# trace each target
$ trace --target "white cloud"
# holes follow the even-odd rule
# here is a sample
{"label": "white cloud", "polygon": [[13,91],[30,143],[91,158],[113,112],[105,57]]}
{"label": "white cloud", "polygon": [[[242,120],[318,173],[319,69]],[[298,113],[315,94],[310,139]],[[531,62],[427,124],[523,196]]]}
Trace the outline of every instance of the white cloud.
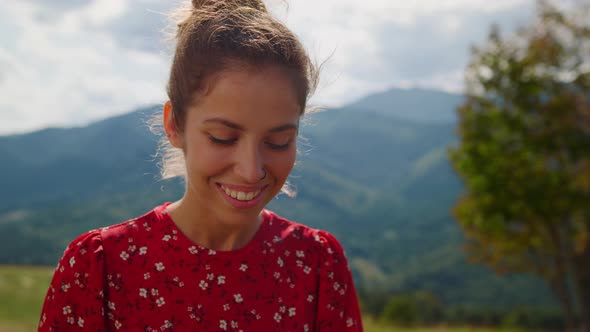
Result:
{"label": "white cloud", "polygon": [[[165,86],[170,61],[161,31],[167,22],[165,13],[179,2],[152,0],[17,0],[0,3],[0,135],[59,125],[77,125],[115,114],[129,111],[140,105],[164,102]],[[525,22],[534,12],[534,0],[362,0],[267,0],[270,9],[301,38],[313,57],[320,62],[325,60],[320,87],[311,103],[325,105],[341,105],[372,92],[396,86],[410,86],[433,87],[449,91],[459,91],[462,86],[462,72],[468,58],[470,44],[483,42],[490,24],[495,21],[510,28]]]}
{"label": "white cloud", "polygon": [[161,102],[165,96],[164,89],[168,61],[163,55],[120,47],[111,34],[95,28],[124,14],[126,6],[119,4],[126,1],[97,0],[87,6],[64,12],[60,19],[38,20],[38,15],[43,8],[23,2],[0,5],[0,31],[4,25],[13,27],[20,36],[9,49],[0,49],[0,65],[4,74],[0,83],[1,98],[0,103],[0,135],[37,129],[48,126],[78,125],[130,110],[140,105]]}

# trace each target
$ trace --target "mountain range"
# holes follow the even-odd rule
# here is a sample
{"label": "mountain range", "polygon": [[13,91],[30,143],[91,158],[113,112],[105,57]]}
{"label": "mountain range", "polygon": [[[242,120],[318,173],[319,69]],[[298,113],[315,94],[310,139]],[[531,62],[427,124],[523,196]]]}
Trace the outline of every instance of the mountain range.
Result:
{"label": "mountain range", "polygon": [[[463,189],[447,158],[447,148],[458,141],[454,133],[457,121],[455,109],[462,101],[462,95],[421,89],[394,89],[365,97],[348,105],[305,115],[298,143],[298,161],[289,182],[297,189],[296,199],[281,194],[268,206],[285,217],[332,232],[342,243],[347,252],[359,289],[378,289],[393,293],[427,289],[442,299],[444,303],[503,307],[523,305],[555,305],[546,286],[534,277],[519,275],[498,276],[485,267],[469,263],[463,250],[464,238],[450,211]],[[180,180],[159,180],[157,138],[151,131],[148,122],[160,109],[155,105],[78,128],[51,128],[31,133],[0,137],[0,264],[54,265],[64,248],[75,236],[87,230],[123,221],[143,213],[163,202],[179,199],[184,185]]]}

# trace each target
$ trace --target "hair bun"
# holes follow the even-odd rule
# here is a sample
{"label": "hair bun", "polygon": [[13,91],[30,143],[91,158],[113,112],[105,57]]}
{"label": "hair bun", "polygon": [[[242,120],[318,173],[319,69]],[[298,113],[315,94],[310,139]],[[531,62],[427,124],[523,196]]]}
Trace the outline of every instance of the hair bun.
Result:
{"label": "hair bun", "polygon": [[267,12],[266,6],[262,0],[191,0],[193,8],[199,9],[206,5],[212,5],[214,6],[218,4],[229,5],[240,7],[247,7],[263,12]]}

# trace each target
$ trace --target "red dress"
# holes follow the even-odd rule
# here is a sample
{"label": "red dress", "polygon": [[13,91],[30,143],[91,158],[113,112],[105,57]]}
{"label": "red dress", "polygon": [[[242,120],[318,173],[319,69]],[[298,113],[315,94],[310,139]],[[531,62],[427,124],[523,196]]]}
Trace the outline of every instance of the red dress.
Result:
{"label": "red dress", "polygon": [[214,251],[196,245],[183,235],[168,215],[163,205],[138,218],[113,226],[91,231],[79,237],[68,246],[56,269],[44,303],[38,331],[309,331],[363,331],[355,290],[343,249],[335,238],[328,233],[286,220],[267,210],[263,210],[263,221],[256,235],[245,247],[231,251]]}

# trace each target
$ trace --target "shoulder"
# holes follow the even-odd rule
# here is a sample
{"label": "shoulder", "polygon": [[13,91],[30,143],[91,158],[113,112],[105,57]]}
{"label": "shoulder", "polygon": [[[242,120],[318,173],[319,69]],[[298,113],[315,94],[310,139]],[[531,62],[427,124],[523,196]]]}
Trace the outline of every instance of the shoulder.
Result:
{"label": "shoulder", "polygon": [[120,223],[98,229],[104,242],[117,242],[123,238],[131,238],[148,234],[151,232],[161,219],[164,209],[166,205],[161,205],[149,211],[138,217],[127,220]]}
{"label": "shoulder", "polygon": [[103,255],[102,239],[99,228],[82,234],[77,237],[66,247],[57,269],[61,272],[68,269],[75,269],[77,263],[86,262],[88,263],[92,261],[100,260]]}
{"label": "shoulder", "polygon": [[[159,218],[159,214],[164,206],[159,206],[139,217],[135,218],[113,225],[88,231],[78,236],[68,244],[61,259],[61,264],[68,263],[64,261],[67,259],[73,262],[77,260],[76,257],[85,258],[85,260],[95,260],[104,256],[105,246],[108,247],[124,238],[130,238],[150,230],[156,223]],[[72,267],[75,264],[71,263]]]}

